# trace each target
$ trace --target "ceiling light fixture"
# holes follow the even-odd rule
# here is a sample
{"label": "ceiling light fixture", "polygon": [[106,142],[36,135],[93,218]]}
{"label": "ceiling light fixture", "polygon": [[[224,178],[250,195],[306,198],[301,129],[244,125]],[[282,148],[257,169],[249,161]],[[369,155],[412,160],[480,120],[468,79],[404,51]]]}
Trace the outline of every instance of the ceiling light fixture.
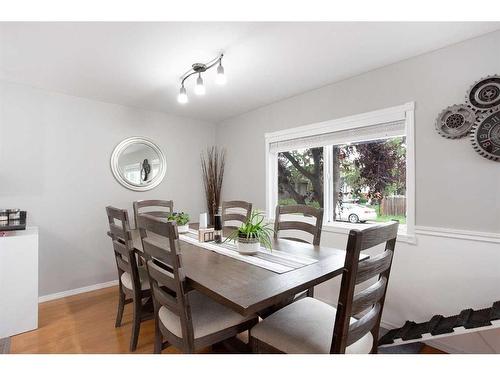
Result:
{"label": "ceiling light fixture", "polygon": [[194,90],[197,95],[203,95],[207,92],[206,91],[203,80],[201,76],[201,74],[200,72],[196,81],[195,89]]}
{"label": "ceiling light fixture", "polygon": [[188,102],[188,98],[186,90],[183,84],[180,89],[180,91],[178,97],[178,102],[183,104]]}
{"label": "ceiling light fixture", "polygon": [[217,68],[216,84],[223,85],[225,84],[227,80],[225,75],[224,68],[221,63],[221,61],[219,61],[219,65]]}
{"label": "ceiling light fixture", "polygon": [[224,55],[220,54],[219,56],[206,64],[201,63],[197,63],[193,64],[191,69],[181,76],[181,85],[178,97],[178,102],[183,104],[188,102],[188,98],[184,83],[187,79],[193,75],[198,74],[194,90],[195,94],[200,95],[204,95],[206,92],[206,90],[202,76],[202,73],[210,69],[218,64],[217,69],[216,83],[222,85],[226,83],[226,78],[223,65],[222,67],[222,59]]}

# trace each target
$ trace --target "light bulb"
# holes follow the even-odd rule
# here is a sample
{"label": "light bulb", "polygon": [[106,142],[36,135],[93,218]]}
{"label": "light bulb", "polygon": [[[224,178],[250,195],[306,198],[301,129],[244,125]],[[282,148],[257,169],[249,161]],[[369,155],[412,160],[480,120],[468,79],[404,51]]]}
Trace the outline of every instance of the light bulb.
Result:
{"label": "light bulb", "polygon": [[196,81],[196,86],[195,84],[194,92],[198,95],[204,95],[206,91],[205,88],[202,77],[201,78],[201,73],[200,73]]}
{"label": "light bulb", "polygon": [[183,84],[180,89],[180,91],[178,97],[178,102],[184,104],[188,102],[188,98],[186,90]]}
{"label": "light bulb", "polygon": [[220,85],[224,85],[226,82],[227,81],[222,64],[218,64],[220,65],[217,68],[217,70],[216,83]]}

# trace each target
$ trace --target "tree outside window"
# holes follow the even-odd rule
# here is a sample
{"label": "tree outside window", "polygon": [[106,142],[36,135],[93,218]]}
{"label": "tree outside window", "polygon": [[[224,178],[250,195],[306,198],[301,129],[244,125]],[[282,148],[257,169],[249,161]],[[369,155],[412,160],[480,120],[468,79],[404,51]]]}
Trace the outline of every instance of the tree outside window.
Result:
{"label": "tree outside window", "polygon": [[370,216],[369,220],[386,221],[397,218],[403,225],[406,221],[406,152],[405,137],[391,138],[358,143],[296,150],[278,153],[278,190],[279,204],[285,205],[298,203],[318,207],[324,207],[324,154],[328,147],[333,147],[331,172],[333,191],[325,193],[332,194],[333,220],[352,221],[349,217],[349,212],[356,212],[361,210],[358,220],[362,221],[363,212],[376,212],[376,217]]}
{"label": "tree outside window", "polygon": [[278,155],[278,193],[280,205],[304,204],[316,207],[323,207],[323,185],[323,147],[303,149],[286,152],[280,152]]}

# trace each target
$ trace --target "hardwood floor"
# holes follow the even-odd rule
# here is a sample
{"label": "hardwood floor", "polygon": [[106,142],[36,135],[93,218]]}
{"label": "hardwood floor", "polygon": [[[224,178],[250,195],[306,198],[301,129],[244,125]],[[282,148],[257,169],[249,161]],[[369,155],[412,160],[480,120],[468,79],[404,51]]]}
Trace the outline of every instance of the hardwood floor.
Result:
{"label": "hardwood floor", "polygon": [[[11,344],[11,353],[129,353],[129,343],[131,330],[132,314],[131,305],[126,305],[121,328],[114,328],[118,298],[118,287],[111,287],[43,303],[39,305],[39,329],[12,337]],[[152,320],[142,324],[136,353],[153,353],[154,325]],[[173,348],[167,348],[164,352],[179,353]]]}
{"label": "hardwood floor", "polygon": [[424,345],[420,352],[420,354],[449,354],[433,347],[426,345]]}
{"label": "hardwood floor", "polygon": [[[10,353],[84,353],[88,354],[101,353],[129,353],[129,345],[132,316],[131,305],[126,305],[121,328],[114,328],[118,298],[118,287],[111,287],[43,303],[39,305],[39,329],[12,337],[10,347]],[[153,353],[154,325],[152,320],[142,324],[136,353]],[[442,353],[438,350],[425,345],[422,353],[429,354]],[[169,347],[162,353],[181,353],[174,348]],[[211,349],[206,349],[203,353],[210,353]]]}

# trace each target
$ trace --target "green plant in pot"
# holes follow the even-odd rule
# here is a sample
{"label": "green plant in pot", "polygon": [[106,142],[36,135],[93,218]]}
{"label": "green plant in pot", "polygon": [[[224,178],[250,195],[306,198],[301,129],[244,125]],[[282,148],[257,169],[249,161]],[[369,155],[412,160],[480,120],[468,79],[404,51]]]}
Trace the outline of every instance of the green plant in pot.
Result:
{"label": "green plant in pot", "polygon": [[270,250],[272,250],[272,239],[274,232],[270,224],[265,222],[265,218],[264,214],[257,211],[253,211],[249,219],[236,230],[229,235],[226,240],[234,240],[237,244],[238,252],[249,255],[257,253],[261,245]]}
{"label": "green plant in pot", "polygon": [[173,212],[168,214],[167,219],[168,221],[177,223],[179,233],[185,233],[189,231],[189,226],[188,224],[190,220],[190,218],[188,214],[183,212]]}

